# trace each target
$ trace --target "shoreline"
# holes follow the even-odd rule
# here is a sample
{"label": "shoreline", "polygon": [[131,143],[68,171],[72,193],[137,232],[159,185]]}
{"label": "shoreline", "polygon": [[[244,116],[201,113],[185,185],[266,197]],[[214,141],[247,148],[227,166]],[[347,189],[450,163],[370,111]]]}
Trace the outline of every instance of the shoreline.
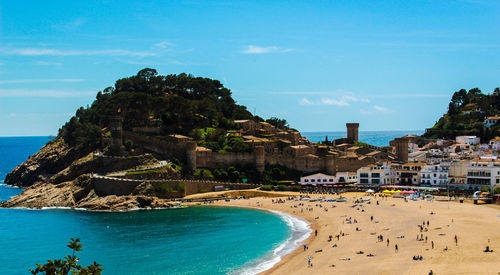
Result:
{"label": "shoreline", "polygon": [[[303,201],[305,209],[308,205],[314,209],[301,213],[295,206],[300,202],[287,200],[281,204],[271,204],[272,198],[261,197],[244,200],[219,201],[212,205],[227,206],[250,207],[265,210],[272,210],[294,215],[310,223],[311,233],[318,229],[318,235],[312,234],[302,242],[310,248],[305,252],[300,245],[290,253],[283,256],[279,262],[258,274],[319,274],[335,272],[343,274],[348,273],[362,274],[366,273],[381,274],[427,274],[431,270],[438,274],[497,274],[500,269],[497,263],[500,262],[500,233],[496,229],[500,221],[500,207],[496,205],[451,204],[434,201],[405,201],[399,198],[376,198],[363,193],[343,194],[348,202],[311,202]],[[371,197],[371,204],[353,207],[355,198]],[[426,227],[427,231],[420,233],[417,226],[424,221],[430,221],[430,226]],[[332,241],[328,241],[329,235],[336,236],[341,231],[346,234],[338,240],[334,237]],[[415,240],[421,234],[429,238],[428,242]],[[494,253],[483,253],[486,244],[490,246]],[[319,195],[311,195],[311,197],[320,197],[335,198],[339,196]],[[313,267],[308,267],[307,260],[308,255],[312,258]],[[413,256],[424,256],[422,261],[411,260]],[[376,237],[384,234],[384,242],[378,242]],[[345,222],[348,217],[356,219],[356,223]],[[456,246],[452,237],[456,235],[459,241]],[[390,245],[385,245],[386,238],[390,238]],[[394,249],[395,243],[399,246],[399,252]],[[291,194],[282,194],[284,199]],[[435,243],[435,248],[431,248],[431,242]],[[374,202],[379,199],[380,207]],[[369,221],[371,216],[375,217],[373,221]]]}
{"label": "shoreline", "polygon": [[[255,260],[257,261],[249,266],[242,266],[241,268],[230,274],[243,274],[247,275],[252,274],[266,274],[266,272],[272,269],[281,263],[283,263],[285,258],[299,250],[300,246],[311,238],[313,230],[315,229],[314,222],[309,221],[294,215],[285,212],[269,209],[250,206],[228,205],[189,205],[188,207],[198,206],[205,207],[205,206],[209,207],[213,206],[218,207],[240,208],[261,211],[268,212],[277,216],[286,223],[292,231],[292,235],[267,253],[262,257]],[[308,232],[304,232],[302,236],[293,237],[294,232],[300,233],[294,226],[289,224],[290,220],[284,220],[287,218],[306,224],[304,229]],[[291,244],[287,247],[292,249],[284,253],[268,259],[269,253],[274,254],[282,251],[287,248],[286,244]],[[268,267],[260,268],[258,267],[264,264],[272,264]]]}

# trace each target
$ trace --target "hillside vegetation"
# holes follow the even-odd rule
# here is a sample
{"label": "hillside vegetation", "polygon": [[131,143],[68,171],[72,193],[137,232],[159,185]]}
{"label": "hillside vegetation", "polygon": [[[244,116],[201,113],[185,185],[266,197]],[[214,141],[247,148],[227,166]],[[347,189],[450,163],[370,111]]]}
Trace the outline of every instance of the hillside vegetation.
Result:
{"label": "hillside vegetation", "polygon": [[500,115],[500,89],[496,88],[492,94],[484,94],[477,88],[469,90],[462,89],[454,93],[448,106],[448,110],[436,123],[433,127],[427,130],[424,136],[434,138],[454,138],[461,135],[475,135],[480,137],[483,142],[487,141],[492,138],[500,134],[500,125],[494,125],[488,128],[484,124],[485,117]]}
{"label": "hillside vegetation", "polygon": [[210,129],[205,136],[216,141],[219,136],[226,131],[233,128],[233,120],[238,119],[262,119],[254,116],[243,106],[236,104],[229,89],[225,88],[219,81],[185,74],[161,76],[153,69],[142,69],[137,75],[118,80],[113,87],[109,87],[97,93],[96,99],[88,108],[81,107],[71,119],[60,129],[59,134],[69,145],[90,149],[97,148],[100,139],[101,129],[109,126],[110,118],[119,114],[123,117],[123,130],[130,130],[135,127],[154,125],[161,126],[162,131],[159,135],[177,134],[190,135],[201,135],[200,131]]}

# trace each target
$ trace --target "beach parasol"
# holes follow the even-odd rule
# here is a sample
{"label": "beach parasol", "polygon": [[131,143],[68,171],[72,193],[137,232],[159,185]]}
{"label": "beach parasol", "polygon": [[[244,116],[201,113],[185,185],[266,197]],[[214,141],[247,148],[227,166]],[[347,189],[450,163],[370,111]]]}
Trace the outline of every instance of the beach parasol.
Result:
{"label": "beach parasol", "polygon": [[369,189],[365,192],[368,193],[374,193],[375,191],[371,189]]}
{"label": "beach parasol", "polygon": [[387,190],[382,191],[382,193],[392,193],[392,192],[386,189]]}

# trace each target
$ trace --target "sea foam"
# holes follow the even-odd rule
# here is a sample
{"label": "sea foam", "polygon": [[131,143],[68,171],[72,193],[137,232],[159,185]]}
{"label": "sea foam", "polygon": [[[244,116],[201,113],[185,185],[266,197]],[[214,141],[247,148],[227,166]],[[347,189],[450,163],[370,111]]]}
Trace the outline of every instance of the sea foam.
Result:
{"label": "sea foam", "polygon": [[285,256],[293,251],[305,240],[309,237],[312,231],[308,222],[291,215],[277,211],[271,210],[266,210],[279,216],[290,228],[292,232],[290,237],[280,244],[269,253],[263,257],[255,261],[254,261],[238,270],[233,272],[232,274],[239,274],[244,275],[257,274],[271,268]]}

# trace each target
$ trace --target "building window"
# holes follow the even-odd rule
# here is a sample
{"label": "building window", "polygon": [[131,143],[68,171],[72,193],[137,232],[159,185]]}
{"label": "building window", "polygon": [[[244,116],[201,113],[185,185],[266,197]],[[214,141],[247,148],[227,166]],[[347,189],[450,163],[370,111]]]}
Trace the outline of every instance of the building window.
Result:
{"label": "building window", "polygon": [[378,184],[379,182],[380,184],[380,179],[372,179],[372,183]]}
{"label": "building window", "polygon": [[333,182],[333,179],[329,179],[329,182]]}
{"label": "building window", "polygon": [[323,179],[323,182],[327,182],[327,179]]}
{"label": "building window", "polygon": [[360,179],[360,183],[368,183],[368,179],[364,178],[362,179]]}
{"label": "building window", "polygon": [[311,182],[315,182],[315,179],[311,179]]}
{"label": "building window", "polygon": [[304,182],[309,182],[309,180],[307,179],[305,179]]}
{"label": "building window", "polygon": [[360,173],[360,177],[367,178],[368,177],[368,173]]}

